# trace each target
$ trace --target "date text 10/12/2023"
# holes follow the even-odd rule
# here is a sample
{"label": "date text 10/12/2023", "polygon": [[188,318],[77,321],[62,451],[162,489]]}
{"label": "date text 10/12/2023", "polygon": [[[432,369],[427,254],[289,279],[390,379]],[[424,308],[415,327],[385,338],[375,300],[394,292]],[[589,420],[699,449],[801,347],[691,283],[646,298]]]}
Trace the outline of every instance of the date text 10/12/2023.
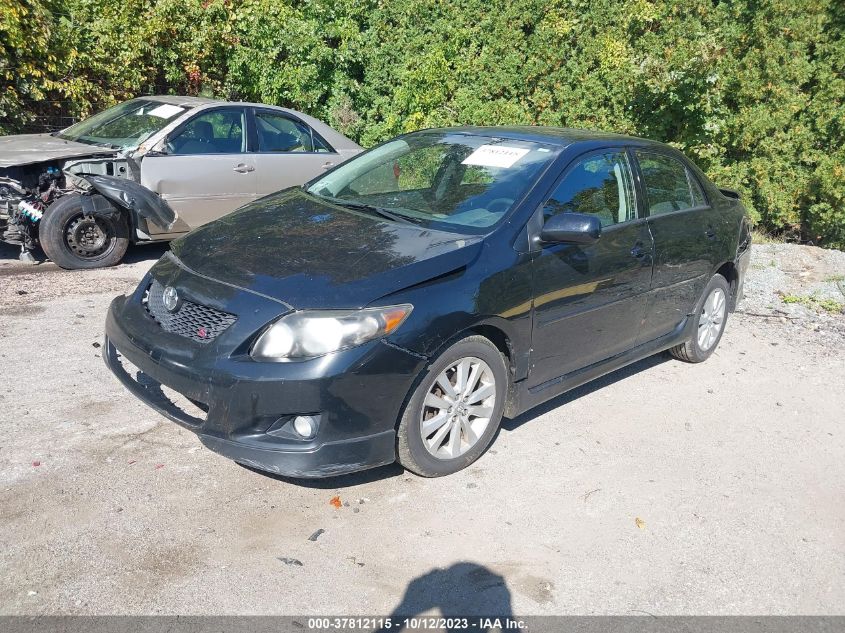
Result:
{"label": "date text 10/12/2023", "polygon": [[308,618],[307,623],[308,631],[346,631],[367,630],[386,631],[393,630],[402,631],[453,630],[498,631],[517,631],[525,628],[525,623],[521,620],[508,617],[445,617],[431,616],[397,617],[393,616],[381,617],[340,617]]}

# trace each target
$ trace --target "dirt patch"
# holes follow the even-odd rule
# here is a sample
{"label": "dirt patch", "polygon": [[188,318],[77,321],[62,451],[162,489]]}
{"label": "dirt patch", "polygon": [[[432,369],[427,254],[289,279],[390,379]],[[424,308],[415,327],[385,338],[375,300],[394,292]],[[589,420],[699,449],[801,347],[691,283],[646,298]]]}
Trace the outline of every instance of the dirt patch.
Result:
{"label": "dirt patch", "polygon": [[33,304],[31,305],[22,305],[5,307],[0,307],[0,315],[13,316],[32,316],[44,312],[45,310],[44,306],[37,304]]}

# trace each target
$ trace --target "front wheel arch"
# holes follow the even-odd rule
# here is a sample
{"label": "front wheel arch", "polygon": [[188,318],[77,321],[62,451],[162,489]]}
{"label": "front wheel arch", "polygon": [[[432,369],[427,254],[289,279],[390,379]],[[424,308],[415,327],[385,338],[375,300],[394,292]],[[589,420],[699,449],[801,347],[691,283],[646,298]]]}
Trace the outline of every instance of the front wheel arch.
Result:
{"label": "front wheel arch", "polygon": [[[478,459],[489,447],[497,434],[506,402],[510,380],[506,358],[490,340],[477,334],[458,336],[439,348],[414,381],[403,403],[397,423],[396,440],[396,458],[406,469],[426,477],[435,477],[454,473]],[[432,376],[443,369],[444,363],[448,365],[456,354],[458,358],[464,353],[484,360],[494,374],[499,374],[499,382],[494,381],[497,396],[489,424],[475,445],[471,445],[465,454],[446,461],[439,461],[428,456],[421,446],[425,440],[417,437],[417,413],[426,397],[424,392]]]}

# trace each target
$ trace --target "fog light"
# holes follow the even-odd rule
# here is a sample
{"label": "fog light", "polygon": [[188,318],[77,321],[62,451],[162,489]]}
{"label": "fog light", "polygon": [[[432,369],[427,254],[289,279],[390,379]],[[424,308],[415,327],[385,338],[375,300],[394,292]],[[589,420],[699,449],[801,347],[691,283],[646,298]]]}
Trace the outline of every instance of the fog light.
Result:
{"label": "fog light", "polygon": [[316,435],[318,420],[317,416],[306,416],[300,415],[295,418],[293,422],[293,427],[296,433],[305,439],[311,439]]}

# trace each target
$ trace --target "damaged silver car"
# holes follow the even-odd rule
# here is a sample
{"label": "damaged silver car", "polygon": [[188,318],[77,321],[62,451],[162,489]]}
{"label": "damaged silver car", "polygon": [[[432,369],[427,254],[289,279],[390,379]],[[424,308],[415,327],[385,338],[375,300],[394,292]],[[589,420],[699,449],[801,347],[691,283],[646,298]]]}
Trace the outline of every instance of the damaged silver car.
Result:
{"label": "damaged silver car", "polygon": [[63,269],[82,269],[114,265],[120,261],[130,243],[170,240],[264,195],[305,182],[362,151],[358,145],[320,121],[296,111],[273,106],[178,96],[147,96],[124,102],[59,132],[0,137],[0,240],[21,246],[21,259],[34,261],[32,251],[40,244],[47,256]]}

